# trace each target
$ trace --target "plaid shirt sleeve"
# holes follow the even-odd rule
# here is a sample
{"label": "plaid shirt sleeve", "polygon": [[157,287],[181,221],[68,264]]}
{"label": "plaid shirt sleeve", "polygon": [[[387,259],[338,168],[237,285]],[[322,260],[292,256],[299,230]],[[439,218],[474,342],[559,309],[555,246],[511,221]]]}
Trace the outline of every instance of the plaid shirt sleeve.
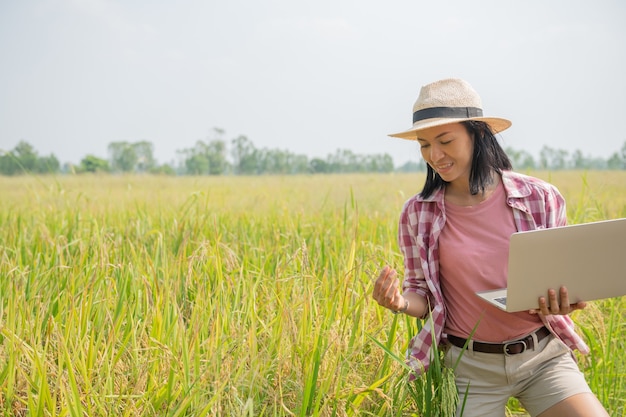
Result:
{"label": "plaid shirt sleeve", "polygon": [[[429,298],[429,291],[421,264],[421,259],[420,248],[418,243],[420,226],[419,223],[419,212],[416,208],[419,204],[414,197],[406,203],[401,213],[398,231],[398,243],[404,257],[404,269],[403,292],[414,292],[426,298]],[[428,223],[420,229],[428,228]]]}
{"label": "plaid shirt sleeve", "polygon": [[409,378],[413,379],[428,368],[433,351],[432,347],[440,344],[445,321],[445,310],[440,289],[438,283],[438,258],[436,248],[438,235],[442,226],[442,219],[438,214],[439,210],[436,198],[443,198],[443,193],[438,193],[433,201],[424,202],[416,196],[411,199],[405,204],[400,217],[398,239],[400,248],[404,256],[404,265],[405,273],[403,283],[403,292],[414,292],[426,298],[430,306],[430,312],[421,329],[415,337],[410,341],[406,356],[407,365],[415,372]]}

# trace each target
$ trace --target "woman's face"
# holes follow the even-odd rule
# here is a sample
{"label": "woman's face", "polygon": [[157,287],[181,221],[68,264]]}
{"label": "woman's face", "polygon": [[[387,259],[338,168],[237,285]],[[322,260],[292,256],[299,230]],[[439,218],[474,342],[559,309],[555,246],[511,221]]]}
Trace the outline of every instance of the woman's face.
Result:
{"label": "woman's face", "polygon": [[441,177],[445,181],[450,183],[460,180],[468,183],[471,168],[473,151],[473,139],[468,132],[465,126],[459,123],[455,123],[431,128],[419,133],[417,139],[420,145],[421,154],[424,159]]}

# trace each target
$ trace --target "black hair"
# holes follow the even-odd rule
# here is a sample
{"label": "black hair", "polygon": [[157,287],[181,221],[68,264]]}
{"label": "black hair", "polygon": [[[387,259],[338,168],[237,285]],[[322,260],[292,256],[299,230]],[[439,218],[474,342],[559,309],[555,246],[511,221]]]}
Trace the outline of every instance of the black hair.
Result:
{"label": "black hair", "polygon": [[[512,170],[512,165],[508,156],[498,142],[493,132],[487,123],[480,121],[463,121],[462,124],[473,139],[473,155],[469,181],[471,194],[475,195],[480,192],[484,192],[485,188],[491,183],[492,179],[491,175],[494,170],[500,173],[504,170]],[[447,184],[428,163],[425,184],[419,195],[423,198],[428,198],[435,191],[442,188]]]}

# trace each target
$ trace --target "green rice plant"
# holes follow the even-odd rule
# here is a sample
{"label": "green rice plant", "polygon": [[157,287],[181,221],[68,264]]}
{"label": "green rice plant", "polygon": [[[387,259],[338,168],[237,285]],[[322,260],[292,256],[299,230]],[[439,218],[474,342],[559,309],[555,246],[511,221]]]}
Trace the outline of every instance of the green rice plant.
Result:
{"label": "green rice plant", "polygon": [[626,317],[624,313],[626,305],[626,297],[609,299],[592,302],[585,310],[584,314],[576,314],[576,319],[591,350],[588,356],[579,356],[580,365],[592,390],[603,404],[611,404],[612,415],[621,416],[626,414],[626,398],[623,394],[626,390],[626,360],[623,354],[626,343],[623,336],[626,331]]}
{"label": "green rice plant", "polygon": [[[373,281],[383,263],[402,264],[396,241],[398,211],[405,200],[422,186],[421,176],[394,174],[274,177],[215,177],[179,178],[143,176],[0,177],[0,340],[0,415],[99,416],[233,416],[397,416],[420,415],[419,394],[428,394],[433,402],[443,393],[432,390],[434,380],[450,378],[448,374],[434,375],[423,386],[407,384],[405,367],[393,355],[406,350],[407,340],[416,332],[416,323],[389,315],[371,299]],[[626,385],[620,351],[624,328],[623,306],[615,300],[591,304],[589,311],[573,316],[592,345],[592,355],[580,358],[581,367],[611,415],[623,415]],[[573,222],[623,216],[626,199],[625,173],[551,173],[566,198]]]}

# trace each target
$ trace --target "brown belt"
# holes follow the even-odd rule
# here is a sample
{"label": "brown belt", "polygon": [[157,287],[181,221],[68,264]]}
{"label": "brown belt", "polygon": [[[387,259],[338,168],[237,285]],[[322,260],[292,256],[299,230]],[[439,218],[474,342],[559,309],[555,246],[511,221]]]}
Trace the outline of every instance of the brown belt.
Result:
{"label": "brown belt", "polygon": [[[522,353],[529,349],[535,349],[533,335],[531,334],[524,338],[500,344],[493,343],[473,342],[473,351],[487,353],[495,353],[509,355],[513,355]],[[456,347],[463,348],[466,344],[468,340],[452,335],[448,335],[447,338],[450,343]],[[545,327],[542,327],[535,332],[538,343],[539,342],[549,335],[550,331]]]}

